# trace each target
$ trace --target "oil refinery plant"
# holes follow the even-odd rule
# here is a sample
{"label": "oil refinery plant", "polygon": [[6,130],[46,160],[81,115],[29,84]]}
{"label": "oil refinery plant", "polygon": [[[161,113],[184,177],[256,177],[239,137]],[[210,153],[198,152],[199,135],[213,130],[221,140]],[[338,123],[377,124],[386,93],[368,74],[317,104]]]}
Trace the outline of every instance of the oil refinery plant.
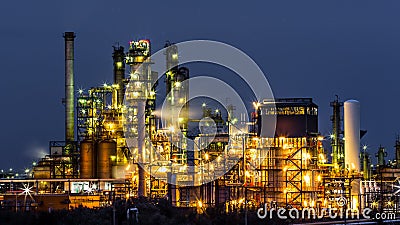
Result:
{"label": "oil refinery plant", "polygon": [[[400,200],[397,189],[400,184],[400,139],[395,144],[396,161],[385,163],[386,151],[382,146],[377,153],[378,165],[371,165],[371,155],[359,143],[366,131],[360,130],[360,104],[357,100],[340,101],[337,97],[332,103],[332,132],[328,135],[320,134],[318,127],[318,105],[310,98],[299,98],[265,99],[259,102],[253,102],[253,112],[249,116],[251,121],[241,128],[241,132],[235,132],[242,119],[235,115],[235,106],[226,109],[227,116],[205,105],[189,107],[189,86],[186,82],[189,78],[189,68],[179,65],[179,48],[174,44],[167,42],[164,49],[166,64],[165,83],[158,82],[159,74],[152,70],[151,43],[148,39],[131,41],[127,50],[121,46],[113,46],[113,83],[90,88],[86,91],[76,89],[74,83],[74,32],[65,32],[65,141],[50,141],[48,155],[34,165],[32,176],[21,179],[4,178],[0,180],[0,208],[18,211],[76,208],[80,206],[94,208],[112,205],[116,199],[126,199],[142,197],[167,199],[173,207],[194,207],[200,212],[209,207],[215,207],[229,213],[243,209],[256,210],[260,207],[307,208],[341,208],[359,210],[366,208],[377,209],[387,208],[398,214]],[[194,108],[202,111],[202,118],[211,118],[217,134],[211,138],[205,134],[190,134],[190,124],[200,122],[188,116]],[[166,99],[166,110],[179,113],[178,122],[171,118],[161,121],[157,114],[156,101],[161,97]],[[275,136],[269,137],[261,128],[270,124],[271,118],[276,120]],[[167,96],[160,96],[156,91],[157,85],[165,85]],[[221,154],[228,154],[232,160],[228,162]],[[339,204],[339,199],[347,199],[346,204]]]}

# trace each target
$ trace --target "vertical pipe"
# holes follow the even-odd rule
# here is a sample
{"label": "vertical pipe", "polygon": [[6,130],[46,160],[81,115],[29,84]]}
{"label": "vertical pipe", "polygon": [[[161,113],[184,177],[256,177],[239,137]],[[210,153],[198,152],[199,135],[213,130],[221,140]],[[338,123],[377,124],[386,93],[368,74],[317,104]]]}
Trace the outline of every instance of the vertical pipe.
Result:
{"label": "vertical pipe", "polygon": [[387,156],[387,152],[386,152],[384,147],[380,146],[378,150],[378,151],[377,155],[376,153],[377,161],[378,166],[382,167],[386,165],[385,158]]}
{"label": "vertical pipe", "polygon": [[332,150],[332,163],[334,166],[334,171],[337,172],[341,170],[339,169],[344,169],[343,155],[342,146],[340,138],[341,132],[341,128],[340,124],[341,118],[340,109],[343,105],[343,103],[339,101],[337,96],[335,101],[334,101],[330,104],[333,109],[333,114],[331,118],[332,124],[332,138],[331,142]]}
{"label": "vertical pipe", "polygon": [[74,112],[74,40],[75,36],[74,32],[64,32],[65,46],[65,142],[73,142],[75,139],[74,121],[75,117]]}
{"label": "vertical pipe", "polygon": [[138,147],[139,163],[138,174],[139,178],[138,195],[139,197],[146,196],[146,187],[145,172],[143,167],[146,160],[145,155],[145,124],[145,108],[146,104],[145,100],[140,99],[139,101],[138,99],[138,114],[137,112],[138,120]]}
{"label": "vertical pipe", "polygon": [[117,103],[115,103],[118,107],[122,105],[123,103],[124,96],[125,92],[124,80],[125,76],[125,56],[124,49],[122,46],[116,47],[114,46],[113,58],[114,66],[114,84],[118,85],[117,98]]}
{"label": "vertical pipe", "polygon": [[368,180],[370,179],[369,174],[369,156],[365,149],[363,153],[363,176],[364,180]]}

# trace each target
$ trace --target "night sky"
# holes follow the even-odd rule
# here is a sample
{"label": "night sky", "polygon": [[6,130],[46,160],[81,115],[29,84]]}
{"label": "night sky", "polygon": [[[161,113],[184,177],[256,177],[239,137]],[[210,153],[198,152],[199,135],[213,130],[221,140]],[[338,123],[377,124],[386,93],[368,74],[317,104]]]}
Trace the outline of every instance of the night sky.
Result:
{"label": "night sky", "polygon": [[60,100],[64,97],[64,41],[62,34],[66,31],[75,31],[77,35],[75,47],[75,77],[76,87],[88,88],[112,81],[112,45],[118,42],[126,47],[129,40],[143,38],[151,39],[154,51],[160,49],[167,39],[174,42],[197,39],[207,39],[225,42],[242,50],[255,60],[267,76],[276,97],[313,97],[320,108],[320,132],[329,136],[331,108],[329,104],[337,93],[341,100],[356,99],[361,102],[361,127],[368,130],[368,134],[361,141],[369,146],[369,151],[374,154],[381,143],[392,153],[396,135],[400,133],[399,122],[398,86],[400,79],[400,2],[396,0],[373,1],[367,0],[329,0],[226,1],[120,1],[98,0],[70,1],[38,0],[2,1],[0,8],[0,69],[2,87],[0,91],[2,98],[0,114],[2,120],[0,134],[1,145],[0,169],[27,167],[34,160],[48,152],[48,140],[64,140],[64,108]]}

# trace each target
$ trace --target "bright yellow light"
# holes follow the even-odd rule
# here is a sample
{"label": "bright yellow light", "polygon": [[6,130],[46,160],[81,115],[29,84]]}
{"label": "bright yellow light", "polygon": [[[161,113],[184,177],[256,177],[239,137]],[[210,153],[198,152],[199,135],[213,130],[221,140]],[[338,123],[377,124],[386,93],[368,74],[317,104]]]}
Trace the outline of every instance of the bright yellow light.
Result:
{"label": "bright yellow light", "polygon": [[324,139],[324,137],[322,136],[318,136],[318,141],[323,141]]}
{"label": "bright yellow light", "polygon": [[202,208],[203,206],[202,200],[201,202],[200,199],[197,203],[198,207]]}
{"label": "bright yellow light", "polygon": [[358,207],[358,196],[352,196],[352,209],[357,209]]}
{"label": "bright yellow light", "polygon": [[116,66],[118,69],[122,67],[123,65],[123,63],[121,62],[116,62]]}
{"label": "bright yellow light", "polygon": [[128,171],[130,168],[130,164],[126,167],[126,171]]}
{"label": "bright yellow light", "polygon": [[134,83],[135,87],[140,88],[142,84],[142,82],[136,82]]}
{"label": "bright yellow light", "polygon": [[258,102],[253,102],[253,106],[256,110],[257,109],[260,107],[260,103]]}
{"label": "bright yellow light", "polygon": [[334,165],[335,170],[336,169],[340,168],[339,167],[339,166],[336,162]]}
{"label": "bright yellow light", "polygon": [[324,154],[320,153],[319,155],[319,159],[322,163],[326,163],[326,160]]}
{"label": "bright yellow light", "polygon": [[250,177],[251,175],[249,171],[245,171],[245,175],[246,177]]}
{"label": "bright yellow light", "polygon": [[218,164],[221,160],[221,156],[218,156],[217,159]]}
{"label": "bright yellow light", "polygon": [[183,165],[185,166],[181,166],[179,169],[179,172],[185,172],[187,169],[187,165]]}
{"label": "bright yellow light", "polygon": [[205,160],[209,160],[209,154],[207,152],[204,157],[205,157]]}
{"label": "bright yellow light", "polygon": [[181,87],[181,82],[177,81],[175,84],[175,88],[176,86],[177,88]]}
{"label": "bright yellow light", "polygon": [[310,177],[308,174],[303,177],[303,178],[306,184],[309,185],[310,183]]}
{"label": "bright yellow light", "polygon": [[321,182],[322,178],[321,175],[318,175],[317,177],[317,181],[320,182]]}
{"label": "bright yellow light", "polygon": [[305,155],[304,153],[302,157],[303,159],[304,160],[310,160],[311,158],[311,157],[310,153],[305,153]]}
{"label": "bright yellow light", "polygon": [[286,165],[283,169],[283,172],[287,172],[288,168]]}
{"label": "bright yellow light", "polygon": [[202,107],[206,107],[206,103],[202,103]]}
{"label": "bright yellow light", "polygon": [[308,203],[306,199],[303,204],[304,204],[304,207],[307,207],[308,205]]}
{"label": "bright yellow light", "polygon": [[131,75],[130,73],[131,79],[133,79],[137,80],[139,78],[138,74],[136,74],[132,73]]}

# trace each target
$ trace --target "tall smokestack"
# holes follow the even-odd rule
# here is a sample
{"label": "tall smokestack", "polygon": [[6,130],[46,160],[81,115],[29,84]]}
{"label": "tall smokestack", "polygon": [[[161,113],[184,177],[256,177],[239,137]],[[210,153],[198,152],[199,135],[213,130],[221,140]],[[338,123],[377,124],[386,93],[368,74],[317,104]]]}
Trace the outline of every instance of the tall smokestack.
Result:
{"label": "tall smokestack", "polygon": [[72,142],[75,140],[74,119],[75,118],[74,111],[74,40],[75,36],[74,32],[64,32],[65,46],[65,142]]}

